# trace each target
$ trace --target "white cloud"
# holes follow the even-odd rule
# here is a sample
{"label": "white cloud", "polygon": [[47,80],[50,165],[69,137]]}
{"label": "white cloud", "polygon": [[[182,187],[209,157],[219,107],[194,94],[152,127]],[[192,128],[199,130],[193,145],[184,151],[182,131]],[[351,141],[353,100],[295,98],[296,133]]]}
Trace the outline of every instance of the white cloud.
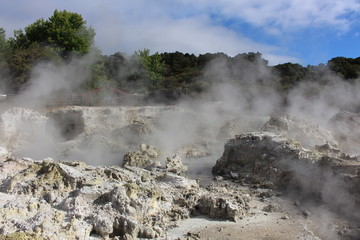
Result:
{"label": "white cloud", "polygon": [[[215,9],[225,17],[239,19],[260,27],[276,27],[288,32],[295,28],[312,27],[319,27],[330,26],[342,31],[348,30],[354,22],[345,15],[354,13],[359,15],[360,9],[360,4],[359,0],[328,0],[324,1],[314,0],[275,0],[271,1],[267,0],[198,0],[194,6],[200,10],[206,10]],[[189,4],[194,1],[188,0],[182,0],[183,3]]]}
{"label": "white cloud", "polygon": [[[112,36],[107,38],[103,44],[102,49],[110,50],[121,46],[126,49],[132,50],[136,50],[144,48],[148,48],[154,51],[180,51],[193,53],[220,52],[225,52],[231,55],[244,52],[253,51],[269,51],[274,48],[263,44],[259,44],[251,40],[246,38],[235,32],[220,26],[213,26],[209,20],[205,17],[182,19],[176,20],[166,17],[160,18],[150,18],[146,21],[134,22],[132,20],[122,21],[122,19],[117,19],[117,24],[109,28],[97,28],[99,40],[104,36]],[[106,20],[115,21],[114,17]]]}
{"label": "white cloud", "polygon": [[119,51],[130,53],[145,48],[160,52],[169,51],[178,51],[195,53],[216,52],[224,52],[230,55],[249,51],[260,52],[272,59],[271,63],[299,60],[290,56],[283,55],[288,51],[284,45],[278,46],[259,42],[255,39],[251,39],[223,25],[220,20],[232,19],[247,23],[262,29],[264,33],[276,36],[290,35],[293,30],[316,27],[330,27],[341,32],[346,31],[353,25],[352,18],[344,17],[349,14],[359,13],[360,5],[359,0],[329,0],[325,1],[313,0],[208,0],[156,0],[152,1],[142,0],[108,0],[104,1],[98,0],[59,1],[53,0],[20,1],[1,0],[0,20],[10,37],[13,30],[23,28],[37,19],[49,17],[55,9],[73,11],[81,14],[87,21],[89,25],[94,27],[97,34],[96,39],[97,45],[107,54]]}
{"label": "white cloud", "polygon": [[99,48],[108,54],[118,51],[125,52],[131,54],[137,50],[147,48],[155,52],[168,52],[179,51],[197,54],[223,52],[229,55],[235,55],[239,53],[250,52],[260,52],[269,57],[269,64],[292,61],[300,62],[299,59],[281,54],[277,54],[280,48],[266,44],[260,43],[222,25],[215,25],[205,11],[201,11],[195,8],[194,12],[181,16],[176,13],[172,13],[173,9],[183,9],[189,7],[184,5],[172,6],[171,10],[166,6],[159,5],[145,6],[138,6],[135,12],[133,7],[130,3],[128,6],[122,5],[119,9],[121,8],[121,12],[103,9],[107,13],[98,15],[92,23],[97,33],[97,41]]}
{"label": "white cloud", "polygon": [[271,66],[283,63],[293,62],[294,63],[301,63],[301,60],[298,58],[290,56],[282,55],[271,54],[265,53],[264,55],[263,53],[263,58],[267,60],[268,60],[268,64]]}

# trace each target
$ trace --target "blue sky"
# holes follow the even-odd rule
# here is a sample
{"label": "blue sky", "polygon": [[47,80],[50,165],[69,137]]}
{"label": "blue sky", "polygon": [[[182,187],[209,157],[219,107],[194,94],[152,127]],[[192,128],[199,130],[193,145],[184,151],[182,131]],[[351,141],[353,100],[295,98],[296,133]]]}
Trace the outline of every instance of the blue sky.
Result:
{"label": "blue sky", "polygon": [[261,52],[271,65],[287,62],[299,63],[305,66],[325,63],[333,57],[341,56],[354,58],[360,56],[360,0],[209,0],[0,0],[0,24],[7,32],[7,37],[12,36],[14,30],[21,29],[40,18],[48,19],[55,9],[76,12],[82,15],[89,26],[94,27],[96,34],[96,45],[105,54],[112,54],[116,52],[124,52],[130,55],[137,50],[147,48],[153,52],[171,52],[178,51],[199,54],[210,52],[223,52],[231,56],[246,52]]}

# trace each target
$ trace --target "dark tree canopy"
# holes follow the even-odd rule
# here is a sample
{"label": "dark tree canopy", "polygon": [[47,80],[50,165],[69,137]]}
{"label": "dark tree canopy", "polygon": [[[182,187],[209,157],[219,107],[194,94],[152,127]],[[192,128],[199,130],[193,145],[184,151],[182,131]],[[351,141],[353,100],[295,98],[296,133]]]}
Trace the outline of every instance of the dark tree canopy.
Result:
{"label": "dark tree canopy", "polygon": [[360,73],[360,58],[354,58],[356,59],[350,58],[340,57],[336,57],[328,61],[328,65],[332,71],[333,71],[337,73],[342,77],[346,79],[354,79],[359,77]]}
{"label": "dark tree canopy", "polygon": [[29,48],[35,44],[37,45],[55,47],[61,52],[64,57],[66,57],[71,53],[77,53],[84,54],[89,52],[94,39],[95,33],[93,29],[85,27],[86,22],[80,14],[69,12],[65,10],[61,11],[55,10],[52,16],[48,20],[40,19],[26,27],[25,27],[24,31],[20,30],[15,32],[14,38],[10,41],[13,48]]}
{"label": "dark tree canopy", "polygon": [[9,48],[7,40],[6,41],[6,37],[5,30],[2,28],[0,28],[0,59],[4,59],[8,53]]}
{"label": "dark tree canopy", "polygon": [[279,64],[274,67],[274,69],[275,73],[279,75],[282,87],[284,90],[292,88],[302,80],[304,80],[307,74],[307,68],[304,67],[299,64],[295,63],[292,63],[288,62],[290,63]]}
{"label": "dark tree canopy", "polygon": [[75,59],[93,50],[92,62],[79,67],[90,73],[81,90],[95,89],[104,86],[119,88],[130,93],[166,92],[185,93],[191,96],[196,96],[224,82],[232,83],[245,91],[255,85],[260,89],[275,88],[285,96],[298,85],[304,86],[311,82],[323,85],[340,78],[351,83],[360,82],[360,57],[356,58],[336,57],[323,64],[305,67],[296,63],[285,63],[270,67],[260,52],[240,53],[234,56],[230,56],[223,52],[199,54],[183,53],[178,51],[150,54],[150,49],[138,50],[131,56],[118,52],[108,56],[102,54],[94,48],[92,49],[95,33],[92,28],[86,26],[86,22],[80,14],[66,11],[55,10],[52,16],[47,19],[40,19],[20,30],[15,31],[13,38],[6,39],[5,30],[0,27],[0,81],[0,87],[7,86],[6,91],[16,93],[26,86],[32,71],[37,64],[49,61],[56,65],[69,63],[74,55]]}

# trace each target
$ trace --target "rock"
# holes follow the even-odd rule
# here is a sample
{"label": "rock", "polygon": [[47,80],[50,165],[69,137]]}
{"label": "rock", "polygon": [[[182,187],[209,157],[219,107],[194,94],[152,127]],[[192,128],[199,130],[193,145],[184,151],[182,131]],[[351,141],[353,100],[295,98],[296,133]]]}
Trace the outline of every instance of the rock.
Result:
{"label": "rock", "polygon": [[[154,137],[158,138],[169,131],[173,130],[172,122],[177,123],[176,118],[185,114],[195,120],[196,114],[183,108],[172,106],[151,106],[133,107],[127,106],[99,107],[69,106],[54,108],[46,110],[46,116],[30,109],[14,108],[2,114],[2,128],[0,128],[3,146],[13,153],[14,157],[30,157],[34,159],[42,159],[49,156],[58,159],[72,160],[77,159],[93,165],[114,165],[118,161],[117,156],[133,150],[135,146]],[[188,157],[201,157],[208,156],[214,152],[209,148],[210,144],[203,140],[188,152]],[[175,140],[172,152],[174,152],[186,143]],[[147,153],[152,155],[149,148]]]}
{"label": "rock", "polygon": [[[280,207],[272,202],[279,196],[278,189],[292,192],[306,207],[306,197],[335,206],[336,210],[348,213],[357,208],[360,197],[360,171],[358,158],[342,153],[333,142],[327,132],[315,125],[291,116],[272,118],[262,127],[272,132],[249,133],[236,136],[226,144],[223,155],[213,168],[214,180],[208,182],[206,187],[200,186],[198,182],[183,176],[187,169],[179,156],[198,159],[202,174],[204,170],[203,162],[211,160],[211,155],[217,152],[217,141],[205,139],[227,138],[245,130],[251,125],[251,129],[257,129],[266,119],[260,118],[253,123],[251,119],[245,123],[240,118],[209,130],[210,121],[199,128],[190,127],[183,131],[193,130],[189,136],[202,135],[190,144],[182,138],[177,144],[176,134],[172,134],[175,144],[169,144],[173,152],[182,146],[177,155],[167,158],[165,168],[159,164],[161,152],[153,146],[139,143],[150,140],[153,136],[164,136],[164,132],[178,127],[177,121],[183,110],[176,107],[149,107],[68,107],[49,110],[46,117],[34,111],[17,109],[9,111],[1,116],[3,137],[0,150],[0,233],[4,239],[129,239],[150,238],[165,239],[169,229],[178,225],[180,221],[194,215],[203,215],[214,219],[236,221],[262,211],[257,207],[267,205],[262,209],[267,212],[280,211]],[[33,140],[32,134],[41,134],[52,125],[59,127],[58,136],[50,130],[40,143],[45,144],[49,138],[59,146],[59,155],[71,161],[59,161],[49,158],[17,158],[12,154],[16,147],[24,146]],[[94,166],[72,160],[76,155],[89,163],[91,157],[95,165],[103,164],[108,166]],[[126,152],[122,166],[118,166],[118,157]],[[189,230],[189,237],[198,238],[203,236]],[[196,119],[196,113],[185,112],[190,119]],[[222,233],[228,232],[224,226]],[[139,147],[134,152],[134,145]],[[256,201],[261,204],[252,205]],[[28,130],[24,126],[31,126]]]}
{"label": "rock", "polygon": [[1,139],[2,145],[9,149],[17,149],[24,146],[27,142],[32,141],[39,137],[46,136],[46,125],[48,118],[35,111],[30,109],[20,108],[11,108],[5,112],[0,115],[0,125]]}
{"label": "rock", "polygon": [[202,195],[197,202],[195,209],[196,210],[195,214],[205,215],[213,219],[221,220],[238,221],[243,218],[247,215],[250,209],[248,203],[251,199],[249,195],[238,187],[238,184],[225,181],[217,181],[211,183],[207,188],[208,192]]}
{"label": "rock", "polygon": [[[16,160],[18,162],[24,162],[23,167],[16,169],[6,178],[0,178],[0,221],[5,225],[0,229],[2,236],[10,236],[19,231],[26,233],[39,232],[43,238],[68,239],[88,239],[90,235],[105,238],[110,236],[122,239],[135,239],[139,237],[155,238],[163,237],[167,229],[181,219],[188,218],[192,209],[200,196],[206,192],[199,187],[195,181],[170,173],[165,169],[159,168],[151,172],[142,168],[131,167],[127,169],[118,167],[92,167],[80,162],[57,162],[52,159],[45,159],[40,161]],[[152,148],[146,147],[145,151]],[[5,166],[0,165],[0,169]]]}
{"label": "rock", "polygon": [[200,237],[200,233],[198,232],[190,232],[192,231],[188,232],[186,235],[188,240],[189,239],[194,239],[192,240],[202,239]]}
{"label": "rock", "polygon": [[243,134],[239,135],[234,139],[229,140],[225,146],[224,153],[213,168],[213,173],[231,179],[233,174],[237,173],[241,181],[257,184],[268,182],[272,183],[267,185],[278,190],[289,191],[294,191],[303,198],[316,199],[323,202],[336,209],[341,209],[345,215],[354,215],[353,208],[360,199],[360,195],[357,187],[360,181],[356,171],[360,169],[360,162],[340,158],[342,155],[337,152],[334,155],[332,147],[330,152],[321,150],[321,152],[317,151],[316,148],[304,148],[300,143],[288,139],[283,135],[265,132],[255,132],[253,133]]}
{"label": "rock", "polygon": [[128,125],[118,129],[113,130],[111,134],[112,134],[112,136],[115,140],[119,140],[123,139],[128,144],[139,144],[144,138],[144,136],[148,135],[152,132],[154,127],[152,123],[144,119],[142,120],[136,120]]}
{"label": "rock", "polygon": [[0,164],[4,162],[10,158],[11,154],[6,148],[2,147],[0,147]]}
{"label": "rock", "polygon": [[221,181],[225,179],[221,176],[215,176],[214,179],[216,181]]}
{"label": "rock", "polygon": [[170,172],[174,173],[178,175],[181,175],[185,173],[188,169],[188,167],[183,165],[182,160],[178,155],[174,155],[173,157],[168,157],[166,163],[166,170]]}
{"label": "rock", "polygon": [[160,151],[158,151],[155,147],[145,144],[141,144],[140,146],[140,150],[132,151],[124,155],[122,166],[143,167],[148,167],[155,164],[155,160],[160,156]]}
{"label": "rock", "polygon": [[204,196],[199,199],[197,207],[198,212],[201,214],[207,215],[211,218],[216,219],[236,221],[243,217],[243,211],[240,209],[238,204],[228,199],[218,196]]}
{"label": "rock", "polygon": [[272,132],[281,134],[287,138],[300,142],[304,147],[313,147],[316,145],[320,145],[329,144],[335,147],[337,146],[337,143],[331,132],[302,118],[296,116],[288,115],[282,116],[272,116],[269,121],[264,124],[261,128],[262,131],[268,132]]}
{"label": "rock", "polygon": [[159,235],[156,231],[149,227],[146,227],[139,232],[139,237],[143,238],[152,239],[159,237]]}
{"label": "rock", "polygon": [[232,138],[241,133],[252,131],[257,131],[264,125],[267,120],[268,122],[268,117],[250,116],[243,117],[235,119],[232,120],[227,122],[219,128],[219,132],[217,137],[220,139],[226,140]]}
{"label": "rock", "polygon": [[360,155],[359,146],[360,142],[359,138],[360,134],[359,126],[360,127],[360,113],[344,112],[340,112],[333,116],[330,120],[328,124],[334,135],[339,144],[340,149],[345,153],[355,155]]}
{"label": "rock", "polygon": [[286,172],[281,170],[287,163],[300,158],[303,156],[308,158],[309,162],[310,163],[318,158],[310,152],[303,150],[301,146],[295,142],[289,141],[282,135],[272,133],[259,132],[244,134],[238,136],[234,139],[229,140],[225,146],[224,152],[221,158],[216,163],[212,170],[214,174],[224,176],[230,179],[235,172],[240,178],[256,183],[268,181],[278,184],[285,180]]}
{"label": "rock", "polygon": [[126,216],[122,216],[115,218],[114,225],[114,232],[116,232],[116,235],[121,236],[132,236],[130,237],[135,238],[138,236],[139,230],[139,222],[134,219],[130,217]]}
{"label": "rock", "polygon": [[269,204],[263,208],[263,211],[268,212],[278,212],[282,209],[281,208],[278,204],[273,204],[271,203]]}
{"label": "rock", "polygon": [[304,211],[303,209],[302,214],[305,218],[307,218],[311,215],[310,212],[311,211],[305,210]]}
{"label": "rock", "polygon": [[333,156],[339,155],[341,151],[339,151],[341,150],[337,148],[333,146],[332,146],[328,143],[327,143],[323,145],[315,145],[315,150],[319,152],[330,154],[335,155]]}
{"label": "rock", "polygon": [[211,155],[214,151],[213,146],[214,148],[214,142],[208,141],[197,141],[191,144],[187,145],[186,145],[180,148],[177,152],[179,154],[180,154],[187,157],[185,158],[203,158]]}
{"label": "rock", "polygon": [[106,216],[101,216],[97,215],[92,219],[93,225],[93,231],[94,231],[102,237],[104,237],[108,236],[113,232],[113,228],[114,220],[105,215]]}
{"label": "rock", "polygon": [[156,158],[160,156],[160,151],[158,150],[153,146],[145,144],[141,144],[140,146],[140,150],[143,152],[144,152],[151,158]]}
{"label": "rock", "polygon": [[30,165],[34,163],[32,160],[25,160],[13,158],[8,158],[6,162],[0,163],[0,181],[12,176],[17,173],[24,169],[25,169]]}
{"label": "rock", "polygon": [[122,137],[127,137],[131,134],[145,134],[150,132],[160,115],[165,112],[172,112],[183,111],[179,108],[175,107],[147,106],[137,107],[123,106],[99,107],[66,106],[68,107],[54,108],[47,112],[47,116],[55,123],[55,125],[64,130],[60,132],[66,133],[70,126],[72,125],[74,129],[79,129],[78,134],[71,136],[68,140],[72,138],[82,137],[84,133],[88,135],[95,134],[101,134],[115,137],[117,138]]}

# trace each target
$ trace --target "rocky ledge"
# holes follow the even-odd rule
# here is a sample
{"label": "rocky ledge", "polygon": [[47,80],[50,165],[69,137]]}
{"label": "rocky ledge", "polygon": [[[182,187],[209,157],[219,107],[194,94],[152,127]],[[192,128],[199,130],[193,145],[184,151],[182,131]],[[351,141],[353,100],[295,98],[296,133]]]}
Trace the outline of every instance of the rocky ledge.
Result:
{"label": "rocky ledge", "polygon": [[[87,165],[82,162],[59,162],[49,159],[37,161],[29,159],[15,159],[8,157],[0,166],[3,175],[0,184],[0,234],[8,239],[64,239],[102,239],[106,238],[119,239],[152,238],[164,237],[168,229],[176,226],[179,220],[188,218],[192,215],[206,215],[211,218],[237,221],[247,214],[249,196],[237,190],[231,191],[222,186],[214,186],[211,190],[200,187],[196,181],[177,175],[173,158],[169,158],[167,167],[158,166],[147,169],[127,165],[123,167],[118,166],[96,167]],[[175,156],[180,173],[185,169],[179,162],[179,157]]]}
{"label": "rocky ledge", "polygon": [[297,200],[304,200],[313,201],[326,204],[343,215],[356,219],[360,219],[360,213],[356,207],[360,202],[360,163],[357,157],[352,157],[343,153],[338,149],[329,144],[319,145],[315,145],[314,148],[305,148],[297,141],[286,138],[281,134],[265,132],[255,132],[239,135],[227,142],[223,155],[217,162],[212,170],[215,175],[220,175],[228,179],[232,179],[241,183],[251,184],[258,187],[276,189],[296,196]]}

